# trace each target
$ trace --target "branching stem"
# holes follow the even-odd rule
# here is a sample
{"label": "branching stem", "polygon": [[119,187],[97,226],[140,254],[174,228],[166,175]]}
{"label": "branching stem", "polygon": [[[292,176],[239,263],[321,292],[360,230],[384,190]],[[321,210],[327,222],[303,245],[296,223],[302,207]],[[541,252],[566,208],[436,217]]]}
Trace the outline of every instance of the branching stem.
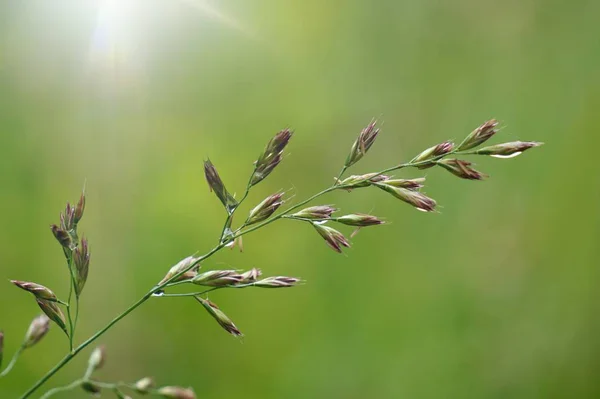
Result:
{"label": "branching stem", "polygon": [[[41,378],[26,392],[20,398],[25,399],[29,397],[80,352],[96,340],[121,320],[134,310],[151,298],[155,293],[160,292],[168,286],[176,285],[175,281],[182,275],[196,266],[202,261],[210,257],[226,246],[226,242],[223,242],[223,236],[227,229],[230,225],[235,209],[228,215],[219,244],[213,248],[194,262],[187,268],[176,274],[163,283],[154,287],[123,312],[117,316],[106,325],[74,349],[61,360]],[[257,230],[283,218],[291,212],[312,201],[332,191],[346,187],[340,184],[336,181],[333,185],[294,205],[279,214],[275,215],[264,221],[245,229],[242,228],[235,231],[231,237],[232,240]],[[385,169],[376,174],[379,175],[392,171],[408,167],[415,167],[431,163],[452,154],[461,154],[457,151],[451,151],[449,153],[420,162],[409,162]],[[251,187],[249,182],[245,194],[239,202],[237,208],[247,197]],[[65,387],[49,391],[43,398],[47,398],[49,393],[54,393],[67,389]],[[345,171],[345,167],[340,174],[340,179]],[[186,294],[178,294],[183,296],[190,296]],[[176,294],[167,294],[174,297]]]}

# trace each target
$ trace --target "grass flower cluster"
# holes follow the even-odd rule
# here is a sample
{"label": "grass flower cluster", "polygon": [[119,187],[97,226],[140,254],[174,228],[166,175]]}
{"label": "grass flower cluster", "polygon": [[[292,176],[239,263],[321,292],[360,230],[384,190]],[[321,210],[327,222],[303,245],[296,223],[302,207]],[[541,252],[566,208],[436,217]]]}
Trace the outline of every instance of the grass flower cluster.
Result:
{"label": "grass flower cluster", "polygon": [[[542,143],[516,141],[481,147],[498,133],[498,122],[492,119],[477,127],[457,145],[449,140],[427,148],[408,162],[397,164],[382,170],[343,177],[347,170],[355,165],[371,150],[380,132],[375,120],[362,130],[351,146],[349,154],[338,175],[330,186],[319,192],[282,210],[291,199],[283,192],[272,193],[252,208],[239,226],[233,227],[234,216],[248,197],[251,190],[272,173],[284,158],[284,152],[294,134],[288,129],[280,131],[271,139],[255,162],[243,195],[239,199],[227,189],[214,164],[209,159],[204,162],[205,177],[209,187],[223,205],[225,222],[214,247],[201,256],[189,256],[175,263],[146,294],[90,337],[76,346],[75,337],[79,312],[79,299],[83,293],[89,272],[91,255],[88,240],[80,233],[78,228],[86,207],[85,191],[75,205],[67,204],[58,225],[51,225],[51,231],[65,256],[66,271],[70,282],[70,289],[66,299],[60,299],[52,289],[38,283],[11,279],[14,285],[30,294],[43,313],[33,319],[20,346],[16,349],[11,360],[1,373],[0,377],[7,376],[22,354],[39,343],[54,325],[66,335],[68,343],[68,353],[50,370],[35,382],[20,398],[29,398],[69,362],[134,310],[148,301],[171,297],[196,300],[224,331],[236,337],[244,335],[227,314],[208,298],[210,291],[234,289],[289,288],[302,284],[301,278],[286,276],[263,276],[260,269],[240,270],[221,270],[208,268],[206,261],[224,248],[242,247],[242,237],[279,220],[309,224],[316,231],[315,239],[323,240],[325,244],[338,253],[351,246],[350,240],[338,228],[350,225],[354,230],[350,238],[360,229],[386,223],[381,217],[358,212],[339,215],[340,210],[328,204],[308,205],[324,195],[339,190],[350,192],[357,189],[370,189],[375,193],[388,194],[422,212],[435,212],[438,203],[422,191],[425,183],[425,177],[396,178],[389,173],[408,168],[420,170],[438,167],[461,179],[482,180],[488,176],[475,169],[473,162],[463,159],[467,156],[487,156],[499,158],[512,158]],[[83,376],[68,385],[51,389],[43,395],[44,399],[59,393],[78,389],[93,395],[111,392],[118,398],[130,398],[129,394],[154,395],[165,398],[184,399],[196,398],[193,389],[170,385],[157,387],[153,379],[146,377],[134,382],[103,382],[93,378],[93,373],[106,364],[106,352],[103,346],[93,349]],[[4,351],[4,333],[0,331],[0,367]],[[183,286],[188,289],[183,293],[172,293],[173,286]]]}

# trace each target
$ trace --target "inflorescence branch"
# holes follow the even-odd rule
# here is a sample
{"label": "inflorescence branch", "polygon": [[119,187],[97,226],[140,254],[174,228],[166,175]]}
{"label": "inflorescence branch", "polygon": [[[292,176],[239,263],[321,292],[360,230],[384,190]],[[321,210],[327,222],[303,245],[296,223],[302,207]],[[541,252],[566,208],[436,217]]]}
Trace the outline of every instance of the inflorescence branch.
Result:
{"label": "inflorescence branch", "polygon": [[[226,332],[238,337],[244,336],[230,318],[206,296],[209,292],[229,288],[290,288],[302,283],[301,278],[284,276],[263,277],[261,269],[237,270],[201,270],[201,263],[224,248],[243,247],[241,237],[281,219],[309,223],[330,248],[339,253],[352,245],[344,234],[328,224],[337,224],[354,228],[351,238],[362,228],[384,224],[384,219],[364,213],[350,213],[337,216],[338,209],[331,205],[304,206],[328,193],[338,190],[352,191],[356,189],[373,187],[389,194],[423,212],[434,212],[438,203],[421,191],[425,181],[424,177],[403,179],[393,177],[388,173],[410,167],[422,170],[437,166],[462,179],[481,180],[488,176],[473,168],[472,162],[457,158],[470,155],[481,155],[499,158],[511,158],[543,143],[517,141],[482,147],[480,146],[497,133],[498,121],[491,119],[472,131],[459,145],[446,141],[426,149],[409,161],[375,172],[344,177],[345,172],[364,157],[373,145],[380,132],[375,119],[358,135],[340,172],[329,187],[279,212],[280,207],[286,202],[285,192],[274,192],[252,208],[244,222],[236,229],[232,228],[235,213],[247,198],[252,188],[269,176],[282,160],[284,151],[293,135],[289,129],[282,130],[272,138],[256,161],[243,195],[239,200],[227,190],[216,168],[210,160],[203,162],[207,184],[223,205],[226,212],[225,221],[216,246],[201,256],[188,256],[171,267],[163,278],[141,298],[81,344],[73,346],[79,311],[79,299],[88,277],[90,254],[87,238],[79,237],[77,228],[85,208],[84,192],[75,206],[68,204],[60,217],[60,226],[52,225],[51,231],[61,246],[65,256],[71,283],[67,301],[61,301],[48,287],[32,282],[10,280],[13,284],[32,294],[44,314],[33,320],[21,345],[0,377],[9,373],[24,350],[33,346],[45,336],[52,321],[67,335],[70,349],[66,356],[31,387],[21,398],[28,398],[67,363],[135,309],[153,297],[174,298],[194,298]],[[98,347],[92,353],[84,376],[68,385],[51,389],[42,398],[48,398],[54,394],[79,388],[91,394],[98,394],[103,391],[111,391],[119,398],[129,398],[122,390],[128,389],[141,394],[154,394],[165,398],[192,399],[196,397],[192,389],[172,386],[155,389],[152,379],[144,378],[132,384],[100,382],[92,379],[91,375],[105,363],[104,347]],[[204,290],[191,289],[184,293],[165,292],[178,285],[186,287],[204,286]],[[2,361],[4,333],[0,330],[0,366]],[[67,313],[66,319],[60,307],[64,307]]]}

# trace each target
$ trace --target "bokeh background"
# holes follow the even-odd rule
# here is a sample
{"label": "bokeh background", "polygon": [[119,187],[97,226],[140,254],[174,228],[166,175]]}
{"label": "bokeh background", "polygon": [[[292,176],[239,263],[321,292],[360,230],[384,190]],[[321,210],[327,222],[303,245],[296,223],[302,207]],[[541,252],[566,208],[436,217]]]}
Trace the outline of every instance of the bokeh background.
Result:
{"label": "bokeh background", "polygon": [[[108,349],[107,365],[96,377],[106,380],[133,380],[150,374],[160,383],[193,386],[201,398],[596,398],[600,396],[599,283],[600,185],[598,174],[598,110],[600,106],[600,1],[496,0],[427,1],[123,0],[88,1],[6,0],[0,4],[0,272],[0,326],[6,333],[6,358],[16,349],[31,319],[40,312],[31,297],[9,284],[9,277],[40,282],[66,297],[68,279],[61,251],[48,229],[67,200],[75,201],[87,181],[88,206],[80,228],[89,238],[93,254],[89,281],[84,292],[77,341],[87,337],[146,292],[178,259],[213,247],[225,214],[203,179],[202,160],[210,156],[231,191],[242,192],[253,162],[270,137],[281,128],[292,127],[296,133],[281,166],[252,192],[240,215],[275,190],[285,189],[298,201],[331,184],[360,129],[374,117],[384,121],[382,133],[370,152],[351,172],[371,172],[411,158],[420,150],[446,139],[460,139],[485,120],[496,116],[505,127],[494,141],[537,140],[547,144],[513,160],[477,159],[478,167],[492,176],[487,182],[462,181],[442,170],[404,170],[400,176],[429,178],[426,192],[441,203],[441,213],[423,214],[377,190],[333,193],[321,202],[386,217],[389,225],[362,230],[344,256],[332,252],[308,225],[282,221],[244,238],[245,252],[225,251],[205,262],[205,268],[262,268],[266,274],[301,276],[307,283],[298,289],[220,291],[211,296],[247,336],[241,342],[225,334],[195,301],[156,298],[134,312],[100,340]],[[0,381],[1,398],[17,397],[67,352],[65,337],[57,329],[22,357],[9,378]],[[89,350],[66,367],[45,388],[68,383],[82,374]],[[85,395],[76,390],[61,397],[78,398]]]}

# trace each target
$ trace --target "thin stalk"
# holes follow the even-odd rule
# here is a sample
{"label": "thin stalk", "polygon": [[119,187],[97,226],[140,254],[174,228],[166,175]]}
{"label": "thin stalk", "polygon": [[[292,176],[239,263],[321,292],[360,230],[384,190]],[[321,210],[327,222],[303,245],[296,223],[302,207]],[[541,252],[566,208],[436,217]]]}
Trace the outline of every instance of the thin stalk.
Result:
{"label": "thin stalk", "polygon": [[74,389],[78,387],[84,382],[86,382],[82,379],[79,379],[74,381],[70,384],[65,386],[59,387],[54,388],[46,392],[40,399],[46,399],[57,393],[68,391]]}
{"label": "thin stalk", "polygon": [[341,181],[341,179],[343,175],[346,171],[348,167],[347,166],[343,166],[343,167],[339,173],[336,179],[335,180],[334,185],[338,185]]}
{"label": "thin stalk", "polygon": [[68,336],[69,340],[69,349],[72,353],[73,349],[73,345],[74,325],[72,318],[71,311],[71,304],[73,292],[75,284],[75,280],[73,272],[73,260],[72,253],[68,258],[68,265],[70,277],[70,284],[69,293],[67,301],[68,306],[66,307],[69,326],[69,332]]}
{"label": "thin stalk", "polygon": [[3,377],[9,373],[12,369],[16,363],[19,357],[24,350],[25,349],[24,345],[21,345],[17,350],[13,356],[10,362],[4,370],[0,374],[0,378]]}

